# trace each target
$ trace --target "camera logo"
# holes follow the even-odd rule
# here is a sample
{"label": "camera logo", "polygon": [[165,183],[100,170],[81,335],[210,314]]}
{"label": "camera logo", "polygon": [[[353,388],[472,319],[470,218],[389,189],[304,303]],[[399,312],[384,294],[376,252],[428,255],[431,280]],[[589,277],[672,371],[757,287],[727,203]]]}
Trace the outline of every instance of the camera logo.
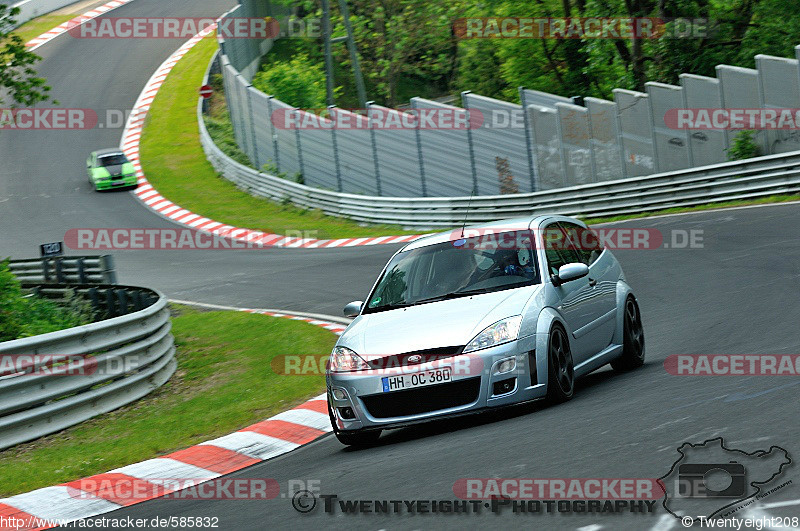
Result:
{"label": "camera logo", "polygon": [[725,464],[681,464],[678,469],[678,492],[679,496],[697,498],[701,497],[738,498],[744,496],[747,489],[745,468],[741,463],[732,462]]}
{"label": "camera logo", "polygon": [[679,457],[672,465],[668,473],[660,478],[665,494],[663,501],[664,508],[684,524],[689,520],[691,525],[702,517],[711,518],[723,517],[751,504],[765,496],[767,491],[773,491],[786,485],[779,485],[786,467],[793,462],[785,449],[773,445],[767,450],[758,450],[751,452],[726,447],[722,438],[713,438],[700,443],[683,443],[677,450]]}

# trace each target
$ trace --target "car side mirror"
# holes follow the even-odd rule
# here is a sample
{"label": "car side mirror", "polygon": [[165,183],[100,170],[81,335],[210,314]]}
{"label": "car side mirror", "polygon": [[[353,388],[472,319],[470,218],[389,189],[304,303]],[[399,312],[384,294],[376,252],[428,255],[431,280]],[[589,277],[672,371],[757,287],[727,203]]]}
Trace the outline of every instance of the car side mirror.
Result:
{"label": "car side mirror", "polygon": [[555,287],[557,287],[565,283],[587,276],[589,272],[589,269],[587,265],[582,263],[570,263],[561,266],[557,275],[552,275],[551,279]]}
{"label": "car side mirror", "polygon": [[345,317],[353,318],[357,317],[360,313],[363,305],[363,301],[353,301],[345,306],[343,312]]}

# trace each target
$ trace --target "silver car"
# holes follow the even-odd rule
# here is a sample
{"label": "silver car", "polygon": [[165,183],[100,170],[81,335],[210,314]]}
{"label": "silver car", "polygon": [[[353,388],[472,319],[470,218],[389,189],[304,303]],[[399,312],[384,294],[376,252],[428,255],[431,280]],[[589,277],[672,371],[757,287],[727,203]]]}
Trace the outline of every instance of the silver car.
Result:
{"label": "silver car", "polygon": [[582,221],[562,216],[540,216],[498,222],[431,235],[409,243],[390,259],[365,302],[357,301],[345,306],[345,316],[355,317],[333,348],[326,375],[329,414],[335,435],[344,445],[374,444],[382,430],[524,402],[545,399],[555,403],[569,400],[573,395],[575,379],[609,363],[617,370],[629,370],[643,365],[645,352],[643,328],[637,301],[617,260]]}

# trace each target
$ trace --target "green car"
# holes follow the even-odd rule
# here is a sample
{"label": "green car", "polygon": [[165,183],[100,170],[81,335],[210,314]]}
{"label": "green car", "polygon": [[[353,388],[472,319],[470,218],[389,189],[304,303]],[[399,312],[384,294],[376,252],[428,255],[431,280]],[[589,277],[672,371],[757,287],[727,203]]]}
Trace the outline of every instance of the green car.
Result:
{"label": "green car", "polygon": [[133,165],[122,151],[118,149],[106,149],[93,152],[87,160],[87,169],[89,180],[98,191],[116,188],[137,187],[137,179],[135,169]]}

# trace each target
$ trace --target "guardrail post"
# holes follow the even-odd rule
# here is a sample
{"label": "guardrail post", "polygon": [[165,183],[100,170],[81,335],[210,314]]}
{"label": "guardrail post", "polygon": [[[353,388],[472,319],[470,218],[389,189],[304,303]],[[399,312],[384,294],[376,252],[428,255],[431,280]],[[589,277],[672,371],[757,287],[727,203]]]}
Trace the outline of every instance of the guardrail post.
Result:
{"label": "guardrail post", "polygon": [[87,280],[85,270],[84,258],[77,258],[77,269],[78,279],[80,284],[87,284]]}
{"label": "guardrail post", "polygon": [[115,290],[116,295],[119,303],[119,309],[120,315],[124,315],[128,313],[128,296],[126,291],[122,289],[118,290]]}
{"label": "guardrail post", "polygon": [[112,255],[101,255],[99,258],[103,279],[103,283],[108,284],[117,284],[117,280],[113,257]]}
{"label": "guardrail post", "polygon": [[113,289],[105,289],[106,308],[106,312],[108,318],[117,316],[113,294]]}
{"label": "guardrail post", "polygon": [[96,287],[90,287],[87,293],[94,313],[96,314],[100,312],[100,305],[98,291]]}
{"label": "guardrail post", "polygon": [[63,264],[61,258],[55,258],[55,268],[56,278],[57,282],[61,284],[66,283],[65,277],[63,269]]}
{"label": "guardrail post", "polygon": [[142,302],[142,297],[140,291],[137,290],[132,293],[132,301],[134,309],[134,311],[138,311],[142,309],[143,309]]}

